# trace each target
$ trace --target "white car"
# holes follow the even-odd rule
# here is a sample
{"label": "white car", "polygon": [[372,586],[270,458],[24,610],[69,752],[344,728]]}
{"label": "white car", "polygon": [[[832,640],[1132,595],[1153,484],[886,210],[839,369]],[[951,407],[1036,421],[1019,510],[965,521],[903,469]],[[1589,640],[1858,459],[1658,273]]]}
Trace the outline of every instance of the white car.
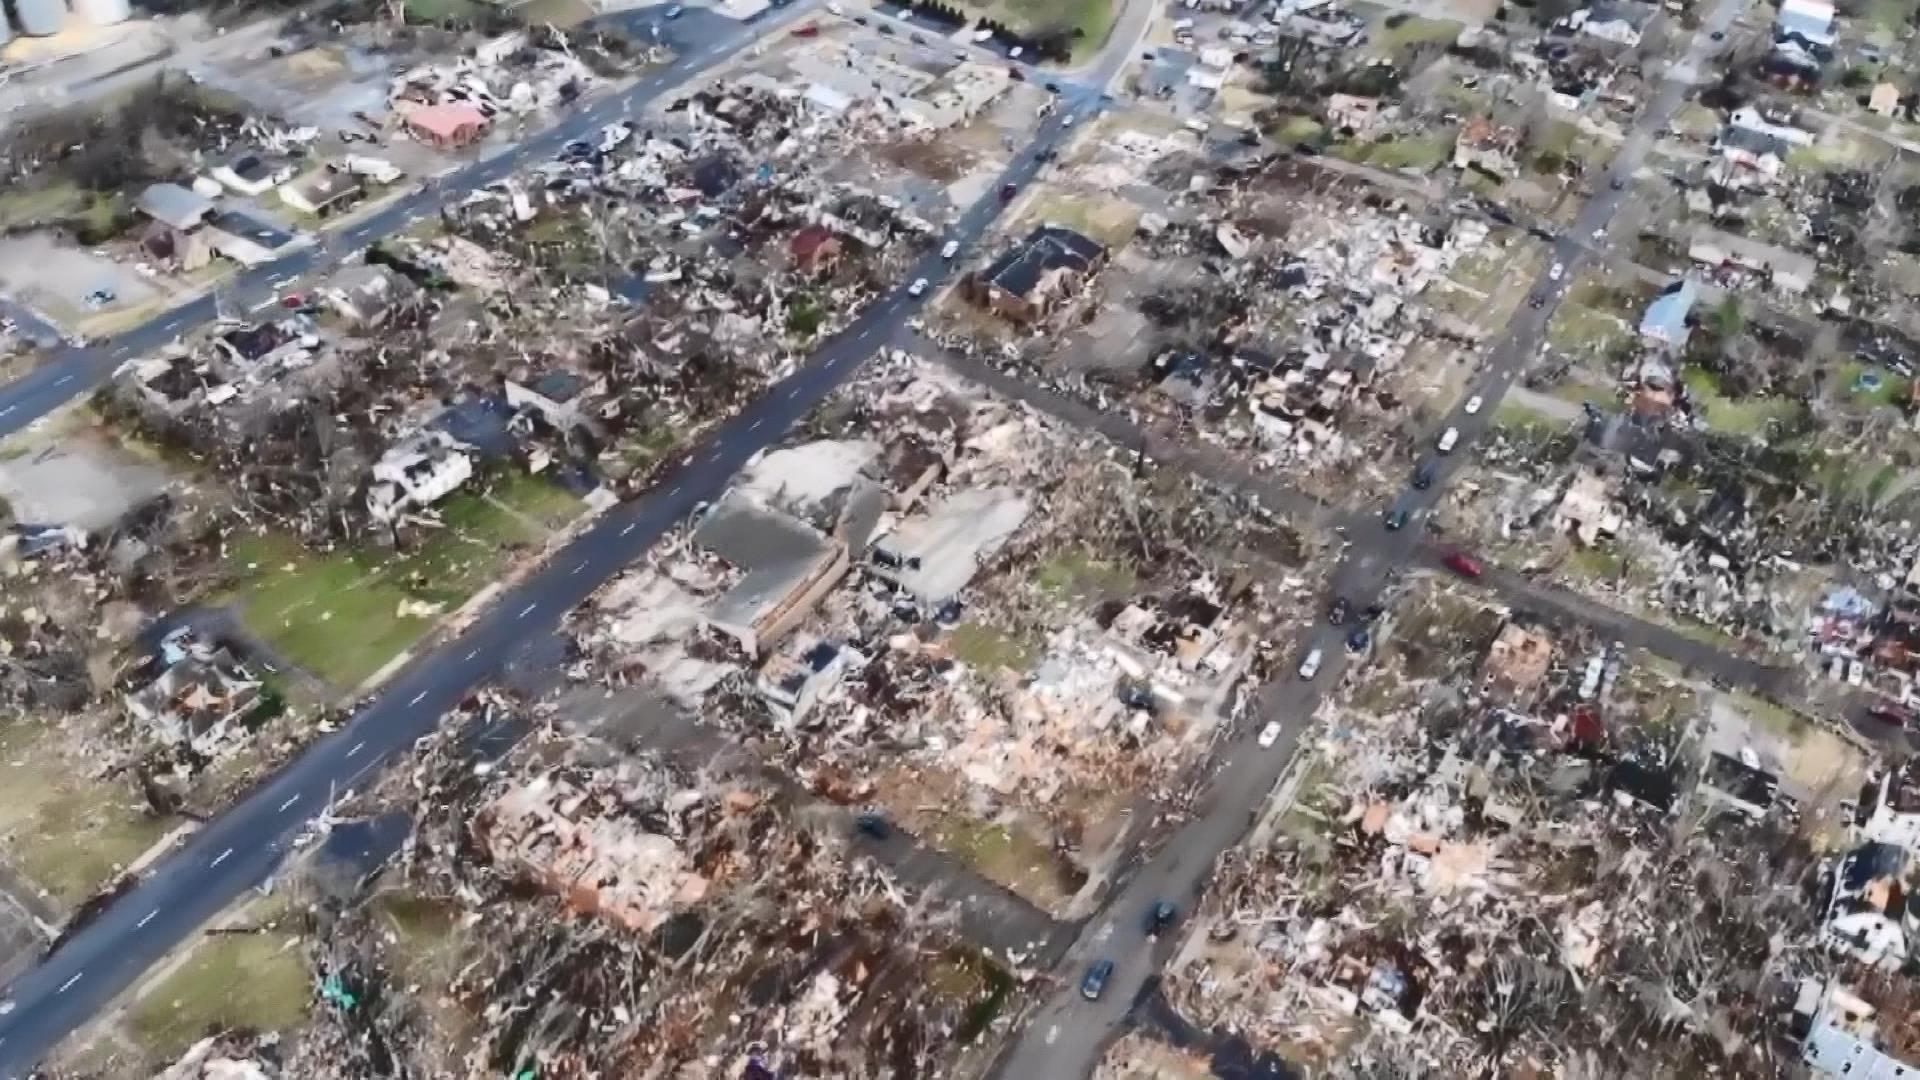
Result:
{"label": "white car", "polygon": [[1320,668],[1322,660],[1322,649],[1316,648],[1309,651],[1301,663],[1298,670],[1299,677],[1303,680],[1312,680]]}
{"label": "white car", "polygon": [[958,253],[960,246],[958,240],[950,240],[942,247],[941,256],[944,260],[952,260]]}
{"label": "white car", "polygon": [[1441,454],[1448,454],[1453,450],[1459,439],[1459,432],[1457,428],[1449,427],[1442,434],[1436,442],[1436,449]]}
{"label": "white car", "polygon": [[1550,280],[1556,282],[1560,281],[1564,273],[1564,268],[1563,264],[1555,262],[1552,266],[1549,274]]}
{"label": "white car", "polygon": [[1264,749],[1272,747],[1277,741],[1282,729],[1280,722],[1272,721],[1263,727],[1257,738],[1258,746]]}
{"label": "white car", "polygon": [[1470,397],[1465,403],[1464,410],[1467,415],[1475,415],[1480,411],[1484,403],[1483,397],[1477,394]]}
{"label": "white car", "polygon": [[826,6],[830,14],[837,16],[843,15],[844,11],[842,7],[838,2],[828,3]]}
{"label": "white car", "polygon": [[1850,686],[1859,687],[1863,685],[1865,680],[1865,668],[1863,663],[1857,659],[1849,660],[1846,681]]}
{"label": "white car", "polygon": [[928,279],[924,278],[918,278],[909,287],[908,294],[913,297],[919,297],[925,293],[929,285]]}

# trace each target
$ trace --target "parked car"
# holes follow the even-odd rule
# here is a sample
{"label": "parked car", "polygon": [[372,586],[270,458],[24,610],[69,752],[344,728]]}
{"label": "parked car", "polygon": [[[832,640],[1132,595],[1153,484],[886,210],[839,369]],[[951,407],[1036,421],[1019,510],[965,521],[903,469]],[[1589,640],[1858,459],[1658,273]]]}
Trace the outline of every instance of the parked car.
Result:
{"label": "parked car", "polygon": [[956,240],[950,240],[942,247],[941,256],[944,260],[952,260],[958,253],[961,244]]}
{"label": "parked car", "polygon": [[1155,903],[1149,910],[1146,921],[1146,929],[1150,935],[1157,934],[1172,924],[1177,916],[1177,907],[1170,902],[1163,900]]}
{"label": "parked car", "polygon": [[1483,567],[1478,561],[1461,552],[1451,552],[1443,557],[1442,562],[1449,569],[1466,578],[1478,578],[1483,572]]}
{"label": "parked car", "polygon": [[929,286],[929,280],[923,277],[915,280],[908,289],[909,296],[918,297],[924,294],[927,290]]}
{"label": "parked car", "polygon": [[1370,646],[1370,632],[1363,626],[1355,629],[1348,636],[1346,644],[1349,651],[1357,653],[1365,651]]}
{"label": "parked car", "polygon": [[1454,427],[1449,427],[1441,435],[1436,443],[1436,448],[1439,453],[1444,454],[1450,453],[1458,443],[1459,437],[1459,430]]}
{"label": "parked car", "polygon": [[855,819],[855,828],[857,832],[874,840],[885,841],[891,834],[891,829],[885,818],[880,814],[868,812],[857,815]]}
{"label": "parked car", "polygon": [[1336,626],[1342,625],[1347,621],[1350,611],[1349,601],[1343,596],[1335,596],[1330,604],[1327,615],[1329,623]]}
{"label": "parked car", "polygon": [[805,38],[817,36],[819,32],[819,27],[817,23],[810,22],[799,27],[793,31],[793,36]]}
{"label": "parked car", "polygon": [[1409,518],[1409,512],[1403,508],[1392,508],[1384,517],[1385,528],[1389,531],[1397,531],[1405,526]]}
{"label": "parked car", "polygon": [[1464,409],[1465,413],[1469,415],[1475,415],[1480,411],[1484,404],[1484,400],[1482,395],[1475,394],[1466,401]]}
{"label": "parked car", "polygon": [[1083,997],[1090,1001],[1095,1001],[1100,998],[1111,975],[1114,965],[1110,959],[1102,959],[1094,962],[1087,969],[1080,983],[1080,991]]}
{"label": "parked car", "polygon": [[1298,668],[1299,677],[1303,680],[1310,680],[1314,678],[1320,668],[1323,657],[1322,649],[1314,648],[1308,652]]}
{"label": "parked car", "polygon": [[1435,477],[1436,469],[1434,463],[1429,459],[1423,461],[1417,466],[1412,478],[1412,484],[1415,489],[1425,490],[1430,487]]}
{"label": "parked car", "polygon": [[679,18],[684,14],[685,10],[684,6],[677,4],[672,4],[664,11],[664,17],[669,20],[674,20]]}
{"label": "parked car", "polygon": [[1270,748],[1275,744],[1282,730],[1282,724],[1278,721],[1271,721],[1262,728],[1257,738],[1258,746],[1264,749]]}
{"label": "parked car", "polygon": [[1013,183],[1009,182],[1002,185],[1000,192],[1000,197],[1003,202],[1011,200],[1015,195],[1017,191],[1017,186]]}

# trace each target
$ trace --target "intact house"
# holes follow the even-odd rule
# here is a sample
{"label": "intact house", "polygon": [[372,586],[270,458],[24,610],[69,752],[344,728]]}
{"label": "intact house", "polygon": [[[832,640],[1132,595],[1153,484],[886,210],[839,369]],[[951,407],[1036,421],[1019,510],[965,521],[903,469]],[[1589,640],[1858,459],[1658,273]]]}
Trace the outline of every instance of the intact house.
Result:
{"label": "intact house", "polygon": [[194,270],[206,265],[215,254],[249,266],[272,259],[273,247],[241,227],[247,220],[237,215],[220,213],[212,200],[178,184],[156,183],[145,189],[135,202],[136,210],[150,221],[139,237],[142,250],[150,257],[182,270]]}
{"label": "intact house", "polygon": [[358,177],[350,172],[330,166],[323,166],[281,186],[278,193],[281,201],[297,211],[316,216],[326,215],[343,207],[361,195],[364,189]]}
{"label": "intact house", "polygon": [[478,108],[463,104],[449,103],[422,106],[409,111],[405,118],[406,131],[416,140],[437,149],[456,149],[470,145],[484,136],[490,124],[489,117]]}
{"label": "intact house", "polygon": [[1690,334],[1688,321],[1692,308],[1698,297],[1698,285],[1690,278],[1684,278],[1666,287],[1649,305],[1639,324],[1639,335],[1646,342],[1675,350],[1683,348]]}
{"label": "intact house", "polygon": [[1071,229],[1049,224],[1036,227],[1027,237],[969,280],[969,292],[992,311],[1016,323],[1029,324],[1041,320],[1077,293],[1106,262],[1110,254],[1103,245]]}
{"label": "intact house", "polygon": [[467,448],[444,431],[428,428],[390,448],[373,467],[368,495],[369,511],[374,520],[384,523],[392,522],[406,509],[429,506],[454,491],[473,476],[473,462]]}
{"label": "intact house", "polygon": [[226,648],[197,640],[189,629],[182,627],[162,639],[159,659],[165,666],[152,681],[124,698],[127,714],[168,744],[186,744],[199,754],[211,754],[259,708],[266,704],[262,682]]}
{"label": "intact house", "polygon": [[734,639],[749,656],[757,657],[800,624],[818,601],[846,575],[851,566],[847,544],[838,536],[827,536],[788,513],[759,505],[736,492],[710,510],[695,533],[692,541],[740,572],[735,583],[712,603],[702,617],[707,627]]}
{"label": "intact house", "polygon": [[1645,29],[1656,13],[1652,5],[1629,2],[1602,2],[1574,12],[1563,20],[1566,27],[1584,36],[1619,45],[1631,47],[1639,44]]}

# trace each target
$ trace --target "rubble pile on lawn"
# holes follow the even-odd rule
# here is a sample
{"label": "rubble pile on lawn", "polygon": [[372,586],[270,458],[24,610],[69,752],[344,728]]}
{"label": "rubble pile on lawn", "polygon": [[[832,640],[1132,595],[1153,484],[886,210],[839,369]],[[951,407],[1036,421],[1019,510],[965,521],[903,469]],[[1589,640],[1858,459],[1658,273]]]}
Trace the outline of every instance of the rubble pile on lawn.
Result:
{"label": "rubble pile on lawn", "polygon": [[1508,622],[1488,648],[1477,680],[1441,668],[1418,680],[1395,644],[1343,702],[1330,703],[1286,799],[1246,846],[1227,853],[1167,977],[1168,996],[1188,1019],[1357,1074],[1379,1061],[1417,1062],[1425,1070],[1501,1073],[1581,1070],[1658,1075],[1755,1074],[1783,1067],[1774,1038],[1781,996],[1821,961],[1815,909],[1808,903],[1823,870],[1810,832],[1780,779],[1746,759],[1715,752],[1684,716],[1651,716],[1613,681],[1617,660],[1561,665],[1544,633]]}
{"label": "rubble pile on lawn", "polygon": [[[833,818],[803,816],[753,780],[680,769],[597,742],[537,735],[504,762],[476,771],[453,739],[438,740],[378,798],[421,814],[415,832],[369,896],[326,906],[314,949],[323,1000],[317,1022],[275,1055],[291,1077],[389,1074],[398,1063],[420,1075],[613,1075],[654,1068],[662,1075],[945,1075],[1007,991],[1006,975],[942,931],[871,862],[853,855]],[[489,692],[459,720],[511,721],[515,706]],[[405,937],[393,934],[387,913],[406,912]]]}

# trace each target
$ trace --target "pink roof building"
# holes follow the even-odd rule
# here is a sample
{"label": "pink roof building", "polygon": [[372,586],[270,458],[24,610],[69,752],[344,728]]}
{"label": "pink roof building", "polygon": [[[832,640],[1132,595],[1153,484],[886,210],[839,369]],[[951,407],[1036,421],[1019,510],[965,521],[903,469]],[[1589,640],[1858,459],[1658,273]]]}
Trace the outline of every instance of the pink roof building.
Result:
{"label": "pink roof building", "polygon": [[489,124],[487,116],[475,107],[462,104],[440,104],[420,107],[407,114],[406,123],[409,132],[421,142],[443,149],[465,146],[479,139],[485,132]]}

